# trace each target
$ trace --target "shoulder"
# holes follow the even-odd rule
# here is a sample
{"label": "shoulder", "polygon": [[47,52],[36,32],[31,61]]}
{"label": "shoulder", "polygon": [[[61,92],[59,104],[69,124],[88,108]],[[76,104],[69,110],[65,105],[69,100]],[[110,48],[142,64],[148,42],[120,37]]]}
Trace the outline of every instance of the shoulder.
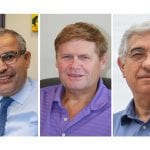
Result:
{"label": "shoulder", "polygon": [[115,112],[113,116],[114,120],[115,120],[119,119],[125,116],[131,115],[131,113],[134,108],[133,104],[134,105],[133,103],[135,102],[133,100],[129,102],[129,103],[124,110],[118,111],[116,114]]}
{"label": "shoulder", "polygon": [[51,106],[54,100],[55,101],[59,96],[59,92],[58,92],[61,87],[61,85],[57,85],[53,86],[50,86],[42,88],[41,87],[40,94],[40,100],[41,108],[43,112],[47,110],[43,110],[45,109],[49,109]]}
{"label": "shoulder", "polygon": [[109,89],[104,83],[102,79],[101,82],[99,84],[99,91],[100,91],[104,94],[102,95],[106,98],[107,96],[110,101],[111,97],[111,89]]}
{"label": "shoulder", "polygon": [[41,99],[47,100],[48,99],[55,99],[53,98],[57,96],[55,95],[58,95],[60,90],[61,90],[62,85],[60,83],[59,85],[49,86],[42,88],[41,87],[40,94]]}
{"label": "shoulder", "polygon": [[49,93],[55,93],[61,85],[59,84],[60,85],[48,86],[40,89],[41,94],[43,94],[46,93],[44,94]]}
{"label": "shoulder", "polygon": [[36,80],[34,80],[29,77],[28,76],[28,80],[32,87],[33,88],[38,89],[38,81]]}
{"label": "shoulder", "polygon": [[122,116],[124,112],[124,110],[120,111],[116,113],[113,114],[113,121],[114,123],[120,121]]}

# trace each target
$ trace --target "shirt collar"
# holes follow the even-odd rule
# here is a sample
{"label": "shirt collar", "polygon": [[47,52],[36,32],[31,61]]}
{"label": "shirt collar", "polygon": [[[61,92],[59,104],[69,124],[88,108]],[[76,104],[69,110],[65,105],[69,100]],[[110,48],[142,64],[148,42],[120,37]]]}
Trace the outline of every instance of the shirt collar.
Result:
{"label": "shirt collar", "polygon": [[132,120],[138,120],[138,119],[135,113],[135,106],[133,98],[132,101],[131,101],[123,112],[121,116],[121,124],[123,125],[130,122]]}
{"label": "shirt collar", "polygon": [[92,110],[96,110],[101,109],[105,107],[110,107],[111,102],[110,101],[111,97],[111,93],[109,89],[107,89],[107,88],[104,84],[102,79],[101,78],[98,82],[98,87],[96,93],[96,94],[93,98],[90,104],[89,105],[90,109]]}
{"label": "shirt collar", "polygon": [[[91,110],[95,110],[100,109],[108,104],[108,99],[109,101],[111,94],[110,96],[110,92],[107,91],[111,91],[110,90],[106,88],[106,87],[103,83],[102,79],[101,78],[98,82],[98,86],[96,94],[93,98],[91,102],[88,106]],[[57,102],[60,106],[62,105],[61,102],[62,96],[65,90],[64,86],[61,84],[58,88],[55,94],[54,101],[52,102]]]}
{"label": "shirt collar", "polygon": [[60,87],[59,85],[57,90],[56,90],[53,102],[57,102],[61,107],[61,102],[62,96],[65,90],[64,86],[61,84],[60,83]]}
{"label": "shirt collar", "polygon": [[[31,91],[32,85],[30,79],[31,78],[27,78],[25,83],[21,89],[21,90],[16,93],[16,94],[10,97],[13,99],[18,103],[23,104],[26,99],[27,98],[30,91]],[[0,96],[0,99],[2,99],[2,96]]]}

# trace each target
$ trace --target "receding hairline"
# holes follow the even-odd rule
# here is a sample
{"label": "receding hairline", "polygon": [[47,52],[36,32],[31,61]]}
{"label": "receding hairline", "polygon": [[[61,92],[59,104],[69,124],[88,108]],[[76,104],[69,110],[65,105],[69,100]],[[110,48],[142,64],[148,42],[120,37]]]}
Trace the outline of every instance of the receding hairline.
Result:
{"label": "receding hairline", "polygon": [[16,41],[18,45],[20,50],[22,51],[26,51],[26,42],[22,35],[13,30],[4,28],[0,28],[0,36],[9,35],[13,37],[15,40],[16,38]]}

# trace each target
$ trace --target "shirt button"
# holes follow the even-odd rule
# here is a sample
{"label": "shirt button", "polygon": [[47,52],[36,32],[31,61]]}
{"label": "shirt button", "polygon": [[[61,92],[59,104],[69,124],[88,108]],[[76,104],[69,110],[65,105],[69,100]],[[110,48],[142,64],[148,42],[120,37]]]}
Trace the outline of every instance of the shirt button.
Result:
{"label": "shirt button", "polygon": [[146,128],[145,124],[143,127],[144,131]]}
{"label": "shirt button", "polygon": [[64,120],[65,121],[67,121],[69,119],[65,117]]}
{"label": "shirt button", "polygon": [[62,133],[62,136],[65,136],[65,133]]}

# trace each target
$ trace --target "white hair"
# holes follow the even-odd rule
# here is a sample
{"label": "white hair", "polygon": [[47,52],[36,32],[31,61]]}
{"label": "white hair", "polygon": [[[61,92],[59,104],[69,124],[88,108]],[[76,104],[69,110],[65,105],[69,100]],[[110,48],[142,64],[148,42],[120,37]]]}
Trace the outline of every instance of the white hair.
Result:
{"label": "white hair", "polygon": [[136,34],[142,34],[148,32],[150,32],[150,21],[146,21],[146,22],[132,26],[127,30],[126,31],[123,35],[122,38],[121,43],[119,49],[119,57],[122,61],[123,62],[125,61],[127,50],[128,52],[128,44],[131,37]]}

